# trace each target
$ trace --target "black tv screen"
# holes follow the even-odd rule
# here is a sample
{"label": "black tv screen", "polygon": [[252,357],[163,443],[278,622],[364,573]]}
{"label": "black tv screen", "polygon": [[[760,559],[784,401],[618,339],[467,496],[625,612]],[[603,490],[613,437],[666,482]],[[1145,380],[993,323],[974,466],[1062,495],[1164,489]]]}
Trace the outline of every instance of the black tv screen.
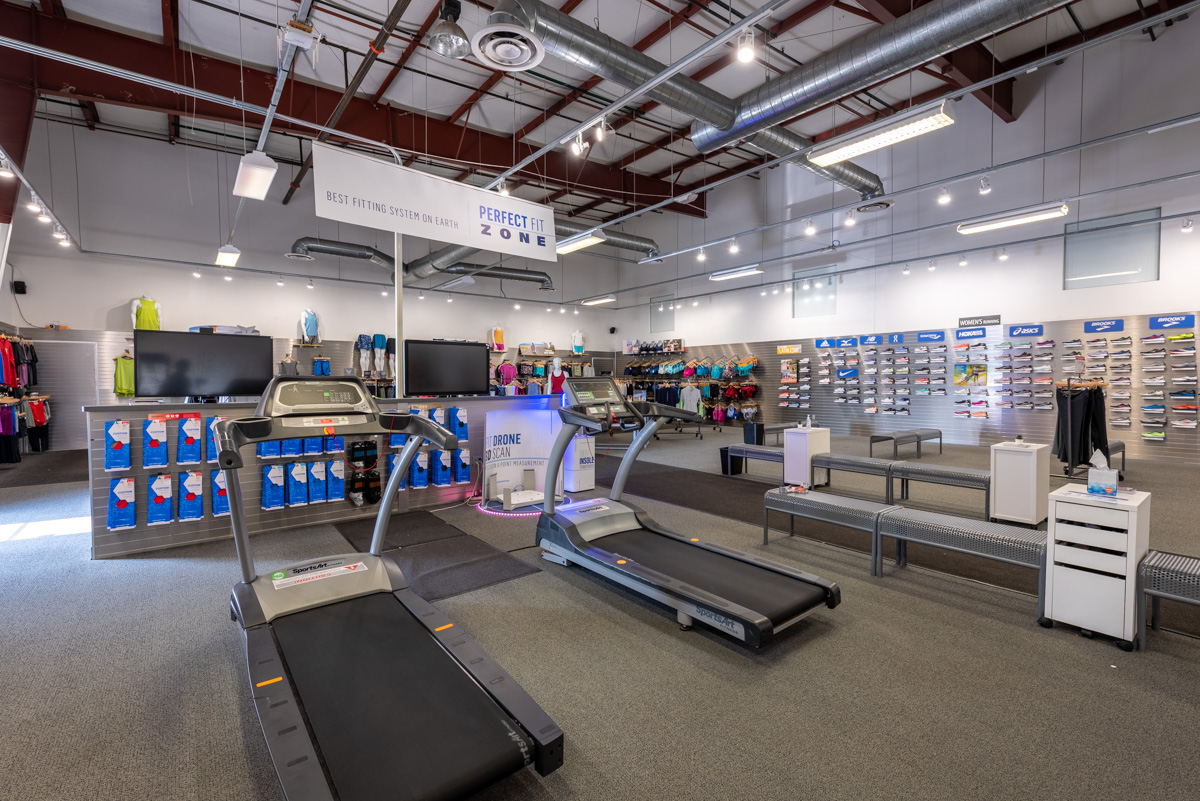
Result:
{"label": "black tv screen", "polygon": [[488,349],[487,345],[480,343],[414,340],[405,340],[404,345],[404,394],[409,397],[420,396],[476,395],[488,393],[490,372]]}
{"label": "black tv screen", "polygon": [[140,397],[218,396],[259,396],[273,376],[272,342],[270,337],[136,330],[134,336],[135,378],[135,396]]}

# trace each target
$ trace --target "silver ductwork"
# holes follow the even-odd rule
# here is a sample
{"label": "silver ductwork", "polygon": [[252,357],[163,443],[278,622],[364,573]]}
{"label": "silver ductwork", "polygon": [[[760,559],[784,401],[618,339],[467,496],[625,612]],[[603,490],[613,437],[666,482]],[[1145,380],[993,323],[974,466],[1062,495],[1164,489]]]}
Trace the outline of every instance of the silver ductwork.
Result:
{"label": "silver ductwork", "polygon": [[[542,41],[547,51],[559,58],[630,89],[640,86],[665,69],[665,65],[628,46],[537,0],[500,0],[488,20],[489,24],[503,23],[523,26]],[[727,128],[736,121],[737,105],[733,100],[688,77],[676,75],[646,94],[649,98],[712,126]],[[879,176],[850,163],[844,163],[820,169],[803,158],[798,165],[856,191],[866,200],[884,192]],[[752,144],[776,157],[786,156],[812,144],[808,140],[780,129]]]}
{"label": "silver ductwork", "polygon": [[462,245],[452,245],[433,252],[423,257],[404,265],[404,272],[405,280],[409,281],[428,277],[438,273],[445,272],[454,265],[479,253],[480,249]]}
{"label": "silver ductwork", "polygon": [[313,260],[312,253],[321,253],[329,255],[366,260],[390,270],[394,270],[394,260],[386,254],[370,246],[338,241],[324,240],[314,237],[301,237],[294,242],[289,252],[284,255],[288,258],[305,261]]}
{"label": "silver ductwork", "polygon": [[698,117],[691,130],[692,143],[703,154],[734,144],[833,101],[860,91],[973,43],[1069,4],[1070,0],[935,0],[922,6],[746,93],[736,101],[736,119],[730,126]]}
{"label": "silver ductwork", "polygon": [[[611,246],[643,253],[647,256],[654,256],[660,252],[656,242],[651,239],[608,229],[604,229],[606,240],[604,244]],[[566,238],[594,229],[591,225],[555,218],[555,232],[557,238]]]}
{"label": "silver ductwork", "polygon": [[540,291],[553,291],[555,287],[552,280],[548,274],[542,271],[524,270],[500,266],[493,266],[466,264],[459,263],[446,268],[443,273],[454,275],[469,275],[473,277],[479,277],[494,278],[500,280],[512,280],[538,283]]}

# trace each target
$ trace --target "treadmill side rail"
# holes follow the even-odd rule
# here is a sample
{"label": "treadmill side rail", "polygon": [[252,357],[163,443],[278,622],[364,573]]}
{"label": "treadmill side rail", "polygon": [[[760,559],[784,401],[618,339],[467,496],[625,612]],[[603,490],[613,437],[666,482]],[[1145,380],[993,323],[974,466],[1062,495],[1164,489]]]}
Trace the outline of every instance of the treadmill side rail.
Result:
{"label": "treadmill side rail", "polygon": [[547,776],[563,764],[563,733],[556,723],[528,694],[472,637],[456,627],[444,613],[408,589],[400,589],[393,594],[414,616],[492,699],[513,718],[533,740],[534,752],[531,762],[540,775]]}
{"label": "treadmill side rail", "polygon": [[318,756],[316,746],[309,734],[284,664],[268,626],[262,625],[245,630],[247,663],[252,696],[263,733],[281,786],[288,801],[333,801],[334,797]]}

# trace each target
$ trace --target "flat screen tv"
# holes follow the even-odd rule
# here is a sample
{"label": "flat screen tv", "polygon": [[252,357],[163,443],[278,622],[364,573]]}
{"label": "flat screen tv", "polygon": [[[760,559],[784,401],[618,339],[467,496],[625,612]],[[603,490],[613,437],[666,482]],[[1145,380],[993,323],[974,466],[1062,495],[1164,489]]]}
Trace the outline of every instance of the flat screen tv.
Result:
{"label": "flat screen tv", "polygon": [[487,344],[480,343],[416,340],[404,340],[404,395],[410,397],[425,396],[476,395],[488,394],[489,389],[490,368]]}
{"label": "flat screen tv", "polygon": [[218,396],[259,396],[273,376],[272,338],[261,336],[231,335],[179,332],[135,330],[134,336],[135,378],[135,396],[140,397]]}

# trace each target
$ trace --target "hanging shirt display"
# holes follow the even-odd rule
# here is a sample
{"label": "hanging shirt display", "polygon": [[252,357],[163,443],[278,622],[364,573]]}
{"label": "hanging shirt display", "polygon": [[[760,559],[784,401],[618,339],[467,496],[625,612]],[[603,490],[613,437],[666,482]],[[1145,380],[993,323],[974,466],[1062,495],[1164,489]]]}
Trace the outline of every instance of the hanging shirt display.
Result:
{"label": "hanging shirt display", "polygon": [[505,350],[503,335],[503,331],[501,327],[497,326],[489,330],[488,336],[489,346],[492,351],[501,352]]}
{"label": "hanging shirt display", "polygon": [[303,344],[315,344],[320,342],[319,325],[319,319],[316,313],[310,308],[306,308],[301,313],[300,318],[301,340]]}
{"label": "hanging shirt display", "polygon": [[134,361],[132,357],[122,356],[114,359],[115,366],[114,373],[114,392],[119,397],[131,397],[135,396]]}

